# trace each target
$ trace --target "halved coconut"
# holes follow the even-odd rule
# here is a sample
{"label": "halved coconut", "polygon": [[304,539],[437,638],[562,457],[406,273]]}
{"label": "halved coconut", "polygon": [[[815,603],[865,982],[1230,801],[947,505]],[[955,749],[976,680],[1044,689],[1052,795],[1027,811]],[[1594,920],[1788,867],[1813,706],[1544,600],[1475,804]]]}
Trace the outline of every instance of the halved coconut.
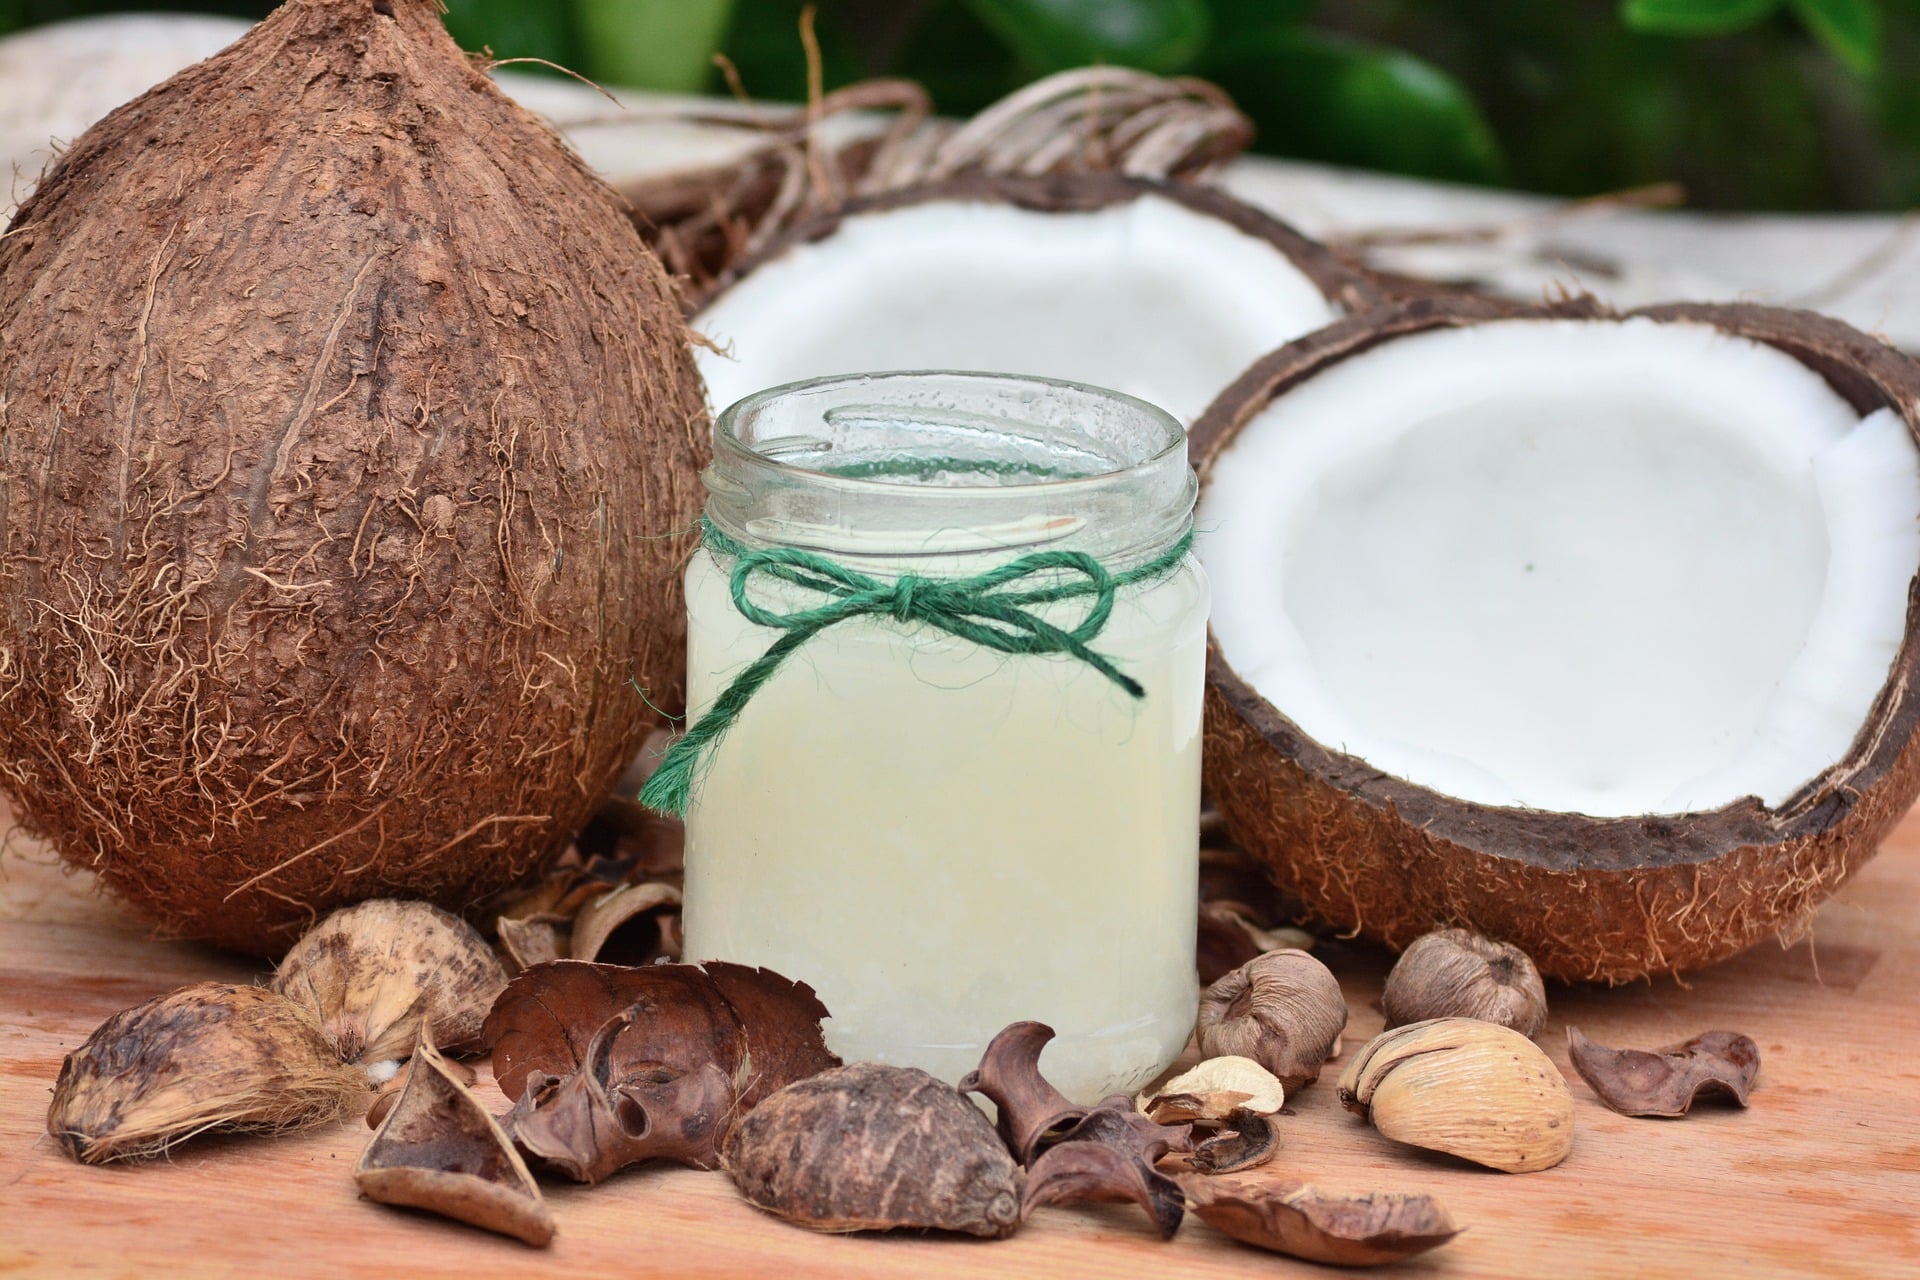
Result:
{"label": "halved coconut", "polygon": [[810,377],[907,369],[960,369],[1049,376],[1113,388],[1156,403],[1187,422],[1258,356],[1374,299],[1372,286],[1322,248],[1273,218],[1214,189],[1093,174],[1025,178],[976,175],[850,203],[834,215],[802,225],[749,261],[691,319],[718,348],[698,357],[712,406],[720,408],[763,388]]}
{"label": "halved coconut", "polygon": [[1896,351],[1832,319],[1757,306],[1671,306],[1617,317],[1584,300],[1533,308],[1467,299],[1427,300],[1339,323],[1262,359],[1192,429],[1202,480],[1200,552],[1215,585],[1205,767],[1210,791],[1235,835],[1324,920],[1402,947],[1435,925],[1463,924],[1522,946],[1550,976],[1614,981],[1702,966],[1770,935],[1804,931],[1814,908],[1866,858],[1920,790],[1915,575],[1920,563],[1920,368]]}

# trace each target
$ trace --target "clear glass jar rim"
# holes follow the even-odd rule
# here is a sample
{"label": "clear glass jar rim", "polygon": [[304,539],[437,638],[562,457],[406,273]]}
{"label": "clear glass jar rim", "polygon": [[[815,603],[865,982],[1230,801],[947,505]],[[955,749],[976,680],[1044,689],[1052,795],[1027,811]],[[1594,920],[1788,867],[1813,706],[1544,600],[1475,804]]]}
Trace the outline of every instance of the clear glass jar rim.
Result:
{"label": "clear glass jar rim", "polygon": [[[806,475],[811,479],[898,494],[904,489],[923,494],[991,488],[995,493],[1012,494],[1024,489],[1053,491],[1061,486],[1113,480],[1166,463],[1173,454],[1185,454],[1187,439],[1184,427],[1165,409],[1126,393],[1064,379],[962,370],[906,370],[858,374],[830,375],[776,385],[751,394],[726,407],[714,419],[715,454],[724,450],[739,461]],[[936,378],[979,385],[984,388],[1026,386],[1124,405],[1148,419],[1161,421],[1167,430],[1161,447],[1150,455],[1107,471],[1054,478],[1025,483],[922,488],[802,466],[759,450],[741,439],[735,425],[774,399],[841,386],[854,387],[902,385]]]}

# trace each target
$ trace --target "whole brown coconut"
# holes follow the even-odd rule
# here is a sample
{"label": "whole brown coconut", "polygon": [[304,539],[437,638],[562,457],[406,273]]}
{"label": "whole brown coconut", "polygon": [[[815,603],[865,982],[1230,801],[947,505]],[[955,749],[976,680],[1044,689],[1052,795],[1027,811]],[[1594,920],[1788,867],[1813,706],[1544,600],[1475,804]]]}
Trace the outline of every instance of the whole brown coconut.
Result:
{"label": "whole brown coconut", "polygon": [[[1548,977],[1614,982],[1695,968],[1731,955],[1764,938],[1803,932],[1817,906],[1866,861],[1920,791],[1920,606],[1910,587],[1905,638],[1875,704],[1845,755],[1775,808],[1750,797],[1710,811],[1608,818],[1466,802],[1397,777],[1314,740],[1232,669],[1211,640],[1204,757],[1207,786],[1237,842],[1266,861],[1279,884],[1325,922],[1404,948],[1433,927],[1462,924],[1521,945]],[[1617,317],[1587,298],[1528,308],[1485,298],[1419,299],[1338,322],[1263,358],[1216,400],[1191,431],[1192,450],[1204,487],[1222,450],[1271,400],[1349,357],[1404,335],[1505,320],[1554,319],[1702,324],[1773,346],[1812,369],[1861,414],[1889,407],[1920,435],[1920,368],[1898,351],[1840,322],[1805,312],[1746,305],[1673,305]]]}
{"label": "whole brown coconut", "polygon": [[281,946],[320,912],[368,896],[425,897],[455,908],[513,881],[562,848],[632,755],[656,708],[677,703],[682,629],[676,566],[697,507],[704,409],[673,290],[609,192],[547,127],[501,95],[444,31],[434,0],[291,0],[234,45],[114,112],[70,146],[0,239],[0,521],[0,773],[24,821],[174,931],[261,953]]}

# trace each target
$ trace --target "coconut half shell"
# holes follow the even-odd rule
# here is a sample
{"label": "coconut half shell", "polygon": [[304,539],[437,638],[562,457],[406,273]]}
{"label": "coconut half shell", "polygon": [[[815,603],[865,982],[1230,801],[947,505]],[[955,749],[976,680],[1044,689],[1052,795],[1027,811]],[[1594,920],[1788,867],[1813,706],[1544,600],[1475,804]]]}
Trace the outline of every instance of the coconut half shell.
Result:
{"label": "coconut half shell", "polygon": [[1137,394],[1188,422],[1259,353],[1378,300],[1370,280],[1285,224],[1215,188],[1102,174],[1015,176],[974,173],[859,199],[795,227],[740,263],[702,303],[691,323],[718,347],[696,354],[715,410],[766,387],[811,377],[915,369],[979,370],[1061,378]]}
{"label": "coconut half shell", "polygon": [[[1603,816],[1465,801],[1404,779],[1315,739],[1227,663],[1216,634],[1211,641],[1205,751],[1206,784],[1236,841],[1266,861],[1281,886],[1324,921],[1403,948],[1434,926],[1464,925],[1522,946],[1546,975],[1573,980],[1621,981],[1690,969],[1727,957],[1765,937],[1804,932],[1816,907],[1868,858],[1920,790],[1919,607],[1909,584],[1904,638],[1869,713],[1843,754],[1792,794],[1769,805],[1752,796],[1702,811]],[[1779,349],[1814,371],[1861,416],[1887,408],[1920,434],[1920,370],[1898,351],[1841,323],[1815,314],[1745,305],[1673,305],[1618,316],[1585,298],[1529,308],[1482,299],[1421,299],[1332,325],[1262,359],[1213,404],[1192,429],[1192,449],[1205,493],[1223,452],[1266,406],[1342,362],[1410,335],[1505,321],[1552,320],[1611,325],[1638,317],[1664,325],[1707,326]]]}
{"label": "coconut half shell", "polygon": [[506,98],[448,36],[433,0],[290,0],[235,44],[114,112],[69,146],[0,241],[0,775],[24,821],[175,932],[267,954],[332,907],[372,896],[427,898],[458,909],[519,879],[564,847],[632,757],[654,714],[679,702],[685,640],[678,569],[700,501],[697,473],[708,435],[676,293],[609,191],[547,126]]}

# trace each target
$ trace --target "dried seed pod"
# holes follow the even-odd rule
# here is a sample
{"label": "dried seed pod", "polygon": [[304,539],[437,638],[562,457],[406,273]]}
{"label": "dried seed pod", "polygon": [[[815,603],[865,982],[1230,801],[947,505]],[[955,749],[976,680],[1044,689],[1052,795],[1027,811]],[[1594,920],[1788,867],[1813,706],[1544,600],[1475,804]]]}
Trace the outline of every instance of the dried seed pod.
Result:
{"label": "dried seed pod", "polygon": [[426,1024],[433,1041],[457,1052],[479,1047],[484,1018],[508,982],[506,971],[492,949],[467,922],[426,902],[376,899],[334,912],[300,938],[279,965],[271,988],[309,1011],[341,1060],[365,1066],[408,1056]]}
{"label": "dried seed pod", "polygon": [[1267,1068],[1249,1058],[1229,1055],[1207,1059],[1166,1083],[1159,1091],[1142,1097],[1141,1106],[1148,1116],[1160,1124],[1187,1122],[1218,1125],[1236,1110],[1268,1115],[1278,1113],[1285,1101],[1285,1091],[1279,1080]]}
{"label": "dried seed pod", "polygon": [[288,1131],[334,1120],[367,1102],[366,1074],[340,1062],[305,1011],[274,992],[262,988],[210,982],[188,986],[112,1016],[63,1062],[48,1115],[48,1131],[69,1156],[89,1164],[155,1154],[182,1140],[215,1129]]}
{"label": "dried seed pod", "polygon": [[1703,1097],[1729,1099],[1744,1108],[1760,1066],[1758,1044],[1743,1034],[1724,1031],[1709,1032],[1658,1052],[1608,1048],[1588,1040],[1577,1028],[1568,1027],[1569,1056],[1573,1066],[1607,1106],[1620,1114],[1639,1117],[1676,1117],[1686,1114],[1694,1101]]}
{"label": "dried seed pod", "polygon": [[555,1233],[555,1224],[535,1181],[502,1130],[423,1033],[412,1055],[405,1084],[357,1163],[353,1174],[361,1192],[377,1202],[427,1210],[542,1247]]}
{"label": "dried seed pod", "polygon": [[1193,1168],[1205,1174],[1220,1174],[1238,1172],[1267,1163],[1277,1153],[1280,1144],[1277,1131],[1267,1115],[1240,1108],[1228,1114],[1220,1131],[1195,1146],[1189,1159]]}
{"label": "dried seed pod", "polygon": [[1006,1237],[1020,1225],[1023,1176],[984,1113],[954,1089],[918,1069],[863,1062],[827,1071],[779,1090],[733,1127],[724,1147],[724,1164],[742,1193],[757,1206],[800,1225],[827,1231],[933,1228],[989,1237]]}
{"label": "dried seed pod", "polygon": [[1201,1053],[1207,1057],[1240,1056],[1251,1058],[1271,1071],[1290,1092],[1315,1081],[1323,1064],[1337,1053],[1348,1018],[1348,1010],[1337,980],[1323,963],[1302,950],[1282,949],[1261,954],[1207,988],[1201,997],[1196,1027]]}
{"label": "dried seed pod", "polygon": [[1324,1192],[1309,1184],[1226,1185],[1203,1178],[1189,1177],[1180,1180],[1192,1211],[1209,1225],[1244,1243],[1321,1263],[1361,1266],[1389,1263],[1430,1250],[1452,1239],[1460,1231],[1442,1205],[1430,1196],[1381,1193],[1346,1195]]}
{"label": "dried seed pod", "polygon": [[1172,1238],[1184,1215],[1184,1199],[1176,1182],[1153,1168],[1153,1162],[1170,1149],[1169,1141],[1121,1100],[1123,1105],[1095,1107],[1058,1142],[1047,1148],[1031,1165],[1021,1203],[1022,1221],[1040,1206],[1114,1202],[1135,1202],[1148,1214],[1163,1239]]}
{"label": "dried seed pod", "polygon": [[1546,1018],[1547,1004],[1543,983],[1532,961],[1517,947],[1489,939],[1468,929],[1444,929],[1427,934],[1414,941],[1398,959],[1387,979],[1381,1000],[1389,1028],[1434,1018],[1456,1016],[1474,1018],[1505,1026],[1531,1037],[1538,1033]]}
{"label": "dried seed pod", "polygon": [[505,1124],[519,1147],[574,1180],[594,1184],[624,1167],[650,1159],[667,1159],[705,1170],[717,1167],[719,1143],[736,1112],[736,1080],[713,1061],[675,1067],[658,1061],[616,1060],[615,1043],[633,1022],[637,1011],[630,1009],[605,1023],[590,1041],[579,1066],[563,1077],[532,1071]]}
{"label": "dried seed pod", "polygon": [[963,1094],[978,1092],[990,1100],[996,1108],[998,1130],[1016,1159],[1024,1166],[1030,1166],[1047,1136],[1060,1132],[1084,1118],[1092,1108],[1072,1103],[1044,1078],[1038,1068],[1039,1055],[1056,1034],[1052,1027],[1032,1020],[1012,1023],[996,1035],[983,1054],[980,1066],[960,1079],[957,1089]]}
{"label": "dried seed pod", "polygon": [[[381,1083],[364,1117],[368,1129],[378,1129],[389,1114],[410,1080],[413,1063],[410,1058],[407,1062],[395,1064],[394,1075]],[[470,1089],[477,1082],[477,1071],[467,1063],[442,1057],[440,1061],[446,1071],[454,1077],[462,1086]]]}
{"label": "dried seed pod", "polygon": [[1530,1039],[1509,1028],[1469,1018],[1444,1018],[1415,1023],[1381,1033],[1358,1053],[1338,1082],[1341,1102],[1393,1140],[1454,1155],[1505,1172],[1530,1172],[1557,1165],[1570,1151],[1573,1138],[1572,1097],[1558,1069]]}
{"label": "dried seed pod", "polygon": [[520,918],[501,916],[496,920],[496,929],[501,950],[516,972],[521,973],[538,965],[565,958],[568,951],[569,940],[557,921],[540,917]]}

